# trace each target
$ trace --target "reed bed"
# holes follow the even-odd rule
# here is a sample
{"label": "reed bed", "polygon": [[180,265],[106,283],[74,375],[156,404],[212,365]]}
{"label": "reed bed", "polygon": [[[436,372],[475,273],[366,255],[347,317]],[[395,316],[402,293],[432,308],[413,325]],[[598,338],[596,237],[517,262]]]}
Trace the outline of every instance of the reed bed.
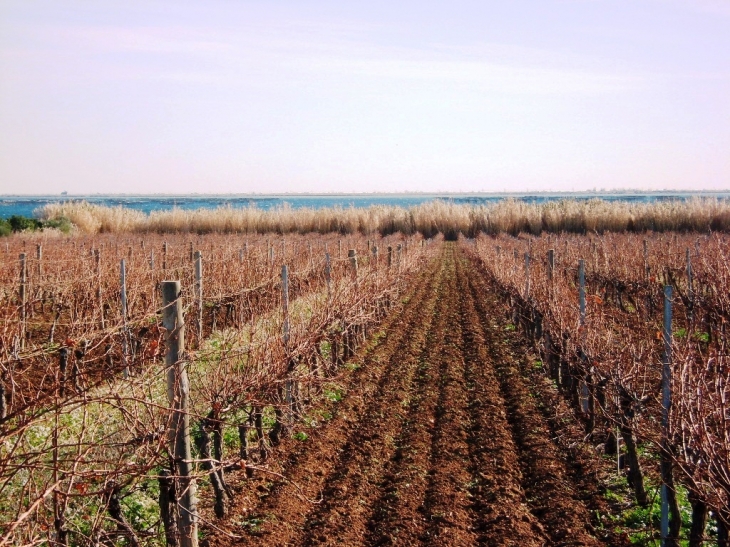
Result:
{"label": "reed bed", "polygon": [[471,238],[480,233],[495,235],[501,233],[516,235],[520,233],[539,234],[543,232],[593,233],[616,232],[676,231],[685,232],[730,231],[730,201],[695,197],[689,200],[666,201],[642,204],[593,199],[585,201],[564,200],[531,205],[511,198],[489,205],[456,204],[450,201],[436,200],[407,208],[392,206],[373,206],[365,208],[294,209],[287,206],[265,211],[256,207],[234,208],[227,206],[211,209],[157,211],[147,214],[122,207],[107,207],[80,201],[49,204],[37,209],[35,215],[45,221],[66,218],[82,233],[270,233],[285,234],[292,233],[391,234],[399,232],[408,235],[418,232],[429,238],[441,232],[448,239],[456,239],[460,233]]}

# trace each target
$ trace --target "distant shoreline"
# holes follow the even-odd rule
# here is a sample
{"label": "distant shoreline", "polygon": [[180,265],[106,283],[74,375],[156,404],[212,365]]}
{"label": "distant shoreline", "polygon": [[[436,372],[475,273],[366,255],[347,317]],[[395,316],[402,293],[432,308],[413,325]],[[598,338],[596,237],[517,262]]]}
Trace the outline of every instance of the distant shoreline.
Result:
{"label": "distant shoreline", "polygon": [[622,189],[620,190],[546,191],[494,192],[355,192],[333,193],[326,192],[260,193],[189,193],[179,194],[157,193],[114,193],[56,194],[41,193],[35,194],[0,194],[0,199],[33,199],[48,198],[52,199],[115,198],[180,198],[199,199],[203,198],[216,199],[234,198],[238,199],[297,198],[339,198],[346,197],[369,198],[391,198],[410,197],[427,198],[450,197],[481,197],[496,198],[537,196],[542,197],[564,197],[589,196],[593,197],[608,196],[692,196],[711,197],[715,196],[730,197],[730,189],[722,190],[644,190]]}
{"label": "distant shoreline", "polygon": [[148,215],[166,212],[185,211],[241,210],[248,209],[273,212],[279,210],[313,210],[321,214],[327,209],[336,210],[365,209],[373,207],[394,207],[406,210],[436,202],[472,207],[491,207],[502,202],[529,205],[544,205],[566,201],[581,203],[597,201],[609,204],[642,205],[677,202],[688,203],[697,200],[730,202],[730,192],[710,191],[657,191],[635,192],[631,191],[591,192],[541,192],[529,193],[507,192],[476,193],[367,193],[317,194],[313,193],[283,194],[94,194],[82,195],[14,195],[0,196],[0,219],[8,219],[14,216],[38,217],[46,207],[82,204],[110,209],[123,209]]}

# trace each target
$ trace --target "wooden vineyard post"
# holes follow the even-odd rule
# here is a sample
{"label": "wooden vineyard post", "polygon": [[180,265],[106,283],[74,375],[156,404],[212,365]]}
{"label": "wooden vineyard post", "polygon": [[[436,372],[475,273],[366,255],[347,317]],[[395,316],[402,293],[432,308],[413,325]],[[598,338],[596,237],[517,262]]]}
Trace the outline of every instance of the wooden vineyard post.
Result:
{"label": "wooden vineyard post", "polygon": [[[54,483],[58,484],[59,480],[59,454],[58,445],[59,419],[60,409],[57,402],[65,397],[65,391],[66,371],[68,352],[67,348],[61,348],[59,355],[59,371],[56,392],[56,405],[52,435],[52,448],[53,468],[52,479]],[[60,546],[67,546],[67,532],[65,525],[64,505],[59,491],[54,488],[53,497],[53,504],[54,526],[56,534],[56,544]]]}
{"label": "wooden vineyard post", "polygon": [[290,330],[289,303],[289,274],[287,265],[282,265],[281,275],[282,299],[282,315],[283,319],[282,332],[282,337],[286,355],[287,367],[287,372],[285,398],[287,413],[287,423],[292,423],[293,405],[293,381],[291,377],[291,358],[289,354]]}
{"label": "wooden vineyard post", "polygon": [[[548,356],[548,369],[552,377],[560,384],[560,359],[554,347],[554,342],[550,331],[545,331],[544,333],[546,348],[546,352]],[[548,299],[552,300],[554,296],[554,287],[553,283],[554,271],[554,249],[549,249],[547,253],[547,266],[548,288]]]}
{"label": "wooden vineyard post", "polygon": [[36,251],[37,257],[36,255],[37,261],[37,269],[38,279],[40,280],[41,279],[43,274],[43,270],[42,257],[43,257],[42,246],[41,244],[37,244]]}
{"label": "wooden vineyard post", "polygon": [[688,320],[691,324],[693,316],[694,301],[693,286],[693,273],[691,259],[690,250],[688,247],[686,250],[686,264],[687,286],[688,312]]}
{"label": "wooden vineyard post", "polygon": [[[348,257],[350,264],[351,274],[355,287],[356,297],[358,296],[359,290],[358,265],[357,254],[356,249],[348,249]],[[353,325],[354,331],[349,334],[350,343],[346,342],[346,359],[352,356],[352,352],[354,351],[355,341],[359,327],[359,325]]]}
{"label": "wooden vineyard post", "polygon": [[[672,474],[672,459],[670,454],[669,423],[671,404],[672,329],[672,286],[666,285],[664,291],[663,328],[662,333],[664,349],[662,363],[662,437],[661,468],[662,483],[661,488],[661,547],[674,547],[678,545],[678,538],[681,526],[680,516]],[[671,514],[671,527],[670,524],[670,512]]]}
{"label": "wooden vineyard post", "polygon": [[7,398],[5,384],[5,380],[4,375],[0,372],[0,420],[6,419],[7,413]]}
{"label": "wooden vineyard post", "polygon": [[585,285],[585,262],[582,258],[579,261],[579,311],[580,315],[579,319],[581,328],[585,326],[586,312]]}
{"label": "wooden vineyard post", "polygon": [[162,266],[163,272],[166,272],[167,268],[168,246],[168,245],[167,241],[163,242],[162,259]]}
{"label": "wooden vineyard post", "polygon": [[554,249],[550,249],[549,248],[547,257],[548,265],[548,280],[552,282],[554,275],[554,268],[555,264],[554,257]]}
{"label": "wooden vineyard post", "polygon": [[671,302],[672,290],[671,286],[664,286],[664,293],[663,339],[664,349],[662,367],[662,447],[661,472],[662,477],[661,496],[661,543],[663,547],[667,546],[667,541],[669,534],[669,510],[666,479],[666,475],[668,462],[666,453],[668,440],[669,411],[671,399],[670,385],[671,373],[670,367],[671,357],[671,333],[672,313]]}
{"label": "wooden vineyard post", "polygon": [[377,267],[378,261],[378,246],[373,244],[371,250],[373,258],[373,263],[374,267]]}
{"label": "wooden vineyard post", "polygon": [[175,478],[177,483],[176,490],[179,508],[178,529],[180,540],[180,547],[198,547],[198,526],[196,488],[193,472],[189,422],[189,384],[184,356],[185,352],[185,327],[183,317],[180,281],[162,281],[163,307],[163,325],[165,329],[165,343],[167,350],[165,361],[167,372],[167,393],[172,413],[168,434],[168,440],[172,458],[176,468]]}
{"label": "wooden vineyard post", "polygon": [[[579,318],[581,347],[585,339],[586,302],[585,295],[585,261],[582,259],[579,260]],[[582,411],[588,413],[590,409],[590,395],[587,380],[588,375],[579,382],[579,395]],[[585,362],[585,355],[581,348],[581,357]]]}
{"label": "wooden vineyard post", "polygon": [[[643,239],[643,244],[644,275],[645,280],[648,284],[650,281],[650,267],[648,261],[648,243],[647,239]],[[648,321],[652,319],[653,313],[653,300],[649,294],[647,294],[646,299],[646,315],[645,319]]]}
{"label": "wooden vineyard post", "polygon": [[283,324],[283,338],[285,345],[288,345],[290,335],[289,312],[289,283],[288,266],[283,264],[281,272],[282,286],[282,302]]}
{"label": "wooden vineyard post", "polygon": [[203,274],[202,255],[201,251],[195,251],[194,255],[195,281],[194,292],[197,303],[197,334],[198,338],[197,343],[199,348],[201,346],[203,339]]}
{"label": "wooden vineyard post", "polygon": [[325,277],[327,288],[328,297],[328,301],[332,300],[331,299],[331,262],[330,255],[327,251],[325,254]]}
{"label": "wooden vineyard post", "polygon": [[189,261],[192,262],[194,261],[194,246],[192,240],[189,244]]}
{"label": "wooden vineyard post", "polygon": [[392,265],[393,257],[393,250],[392,246],[389,245],[387,249],[387,265],[388,269],[390,269]]}
{"label": "wooden vineyard post", "polygon": [[153,249],[151,252],[150,250],[149,267],[152,272],[155,268],[154,252]]}
{"label": "wooden vineyard post", "polygon": [[352,276],[357,288],[358,282],[358,265],[356,251],[355,249],[348,249],[348,256],[350,263]]}
{"label": "wooden vineyard post", "polygon": [[26,320],[27,309],[26,311],[27,301],[27,271],[26,254],[22,252],[19,256],[20,264],[20,294],[19,292],[20,300],[20,348],[24,350],[25,346]]}
{"label": "wooden vineyard post", "polygon": [[121,303],[122,325],[122,343],[123,367],[123,374],[126,379],[129,375],[129,363],[127,319],[128,318],[127,301],[126,272],[126,263],[125,259],[121,259],[120,264],[120,289]]}
{"label": "wooden vineyard post", "polygon": [[402,257],[402,251],[403,247],[400,243],[396,245],[397,258],[398,268],[400,272]]}
{"label": "wooden vineyard post", "polygon": [[68,361],[69,351],[66,347],[62,347],[59,352],[59,385],[58,392],[60,397],[63,398],[65,395],[67,376]]}
{"label": "wooden vineyard post", "polygon": [[100,312],[100,318],[101,328],[104,329],[105,327],[104,307],[103,303],[102,284],[101,265],[101,261],[100,250],[96,249],[94,252],[95,266],[95,270],[97,281],[97,289],[96,294]]}
{"label": "wooden vineyard post", "polygon": [[593,267],[594,271],[598,271],[598,262],[597,247],[597,243],[593,240],[591,238],[591,254],[593,258]]}

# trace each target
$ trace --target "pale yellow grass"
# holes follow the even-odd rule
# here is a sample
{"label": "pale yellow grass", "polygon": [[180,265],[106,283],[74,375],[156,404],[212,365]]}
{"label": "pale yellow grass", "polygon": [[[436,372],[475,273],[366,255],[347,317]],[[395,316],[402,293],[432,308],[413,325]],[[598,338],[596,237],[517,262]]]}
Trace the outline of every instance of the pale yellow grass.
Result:
{"label": "pale yellow grass", "polygon": [[426,238],[442,232],[447,238],[456,238],[460,233],[471,237],[480,232],[489,234],[510,233],[570,232],[574,233],[640,231],[703,231],[712,230],[727,231],[730,227],[730,203],[724,200],[696,198],[686,201],[669,201],[643,204],[605,201],[598,199],[586,201],[564,200],[531,205],[517,200],[505,200],[489,205],[468,205],[438,200],[407,208],[388,206],[373,206],[366,208],[293,209],[287,206],[270,210],[262,210],[255,207],[184,210],[178,208],[146,214],[121,207],[108,207],[79,202],[48,204],[35,212],[43,221],[65,217],[82,233],[273,233],[379,233],[383,235],[399,232],[406,234],[421,232]]}

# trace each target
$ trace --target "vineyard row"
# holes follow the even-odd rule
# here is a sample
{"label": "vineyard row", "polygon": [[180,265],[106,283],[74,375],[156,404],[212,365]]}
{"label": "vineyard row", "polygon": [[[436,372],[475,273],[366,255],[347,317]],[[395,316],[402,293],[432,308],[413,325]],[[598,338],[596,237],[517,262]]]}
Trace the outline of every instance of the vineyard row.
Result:
{"label": "vineyard row", "polygon": [[[155,265],[149,261],[150,238],[134,246],[117,238],[44,244],[40,261],[26,260],[25,302],[22,298],[23,271],[4,263],[1,282],[3,411],[0,428],[0,544],[22,545],[45,541],[55,545],[87,545],[122,537],[131,545],[165,543],[183,545],[197,519],[223,515],[232,493],[225,476],[262,470],[270,450],[304,418],[317,398],[337,396],[337,375],[377,323],[396,303],[411,277],[437,248],[417,238],[374,240],[314,236],[267,241],[262,238],[240,243],[214,238],[209,259],[189,261],[190,243],[182,238],[158,242],[163,259]],[[163,288],[177,285],[160,281],[177,276],[180,290],[163,304]],[[79,257],[64,260],[70,246],[93,242]],[[188,437],[189,452],[180,451],[173,439]],[[122,259],[127,267],[123,285],[119,268]],[[168,323],[171,309],[176,308],[177,322]],[[194,484],[207,485],[195,497]],[[122,312],[126,292],[127,314]]]}
{"label": "vineyard row", "polygon": [[[681,515],[676,493],[678,484],[687,489],[692,507],[691,545],[700,545],[709,513],[716,517],[721,536],[730,528],[730,370],[727,324],[730,319],[730,272],[728,268],[728,239],[723,235],[695,236],[666,234],[652,237],[608,234],[604,236],[479,237],[469,249],[511,304],[513,324],[520,324],[539,350],[546,371],[582,418],[588,439],[615,454],[623,441],[629,477],[637,505],[650,504],[646,486],[646,468],[660,480],[665,503],[662,534],[671,545],[679,544]],[[644,456],[643,447],[658,455],[661,465],[655,470],[655,460]]]}

